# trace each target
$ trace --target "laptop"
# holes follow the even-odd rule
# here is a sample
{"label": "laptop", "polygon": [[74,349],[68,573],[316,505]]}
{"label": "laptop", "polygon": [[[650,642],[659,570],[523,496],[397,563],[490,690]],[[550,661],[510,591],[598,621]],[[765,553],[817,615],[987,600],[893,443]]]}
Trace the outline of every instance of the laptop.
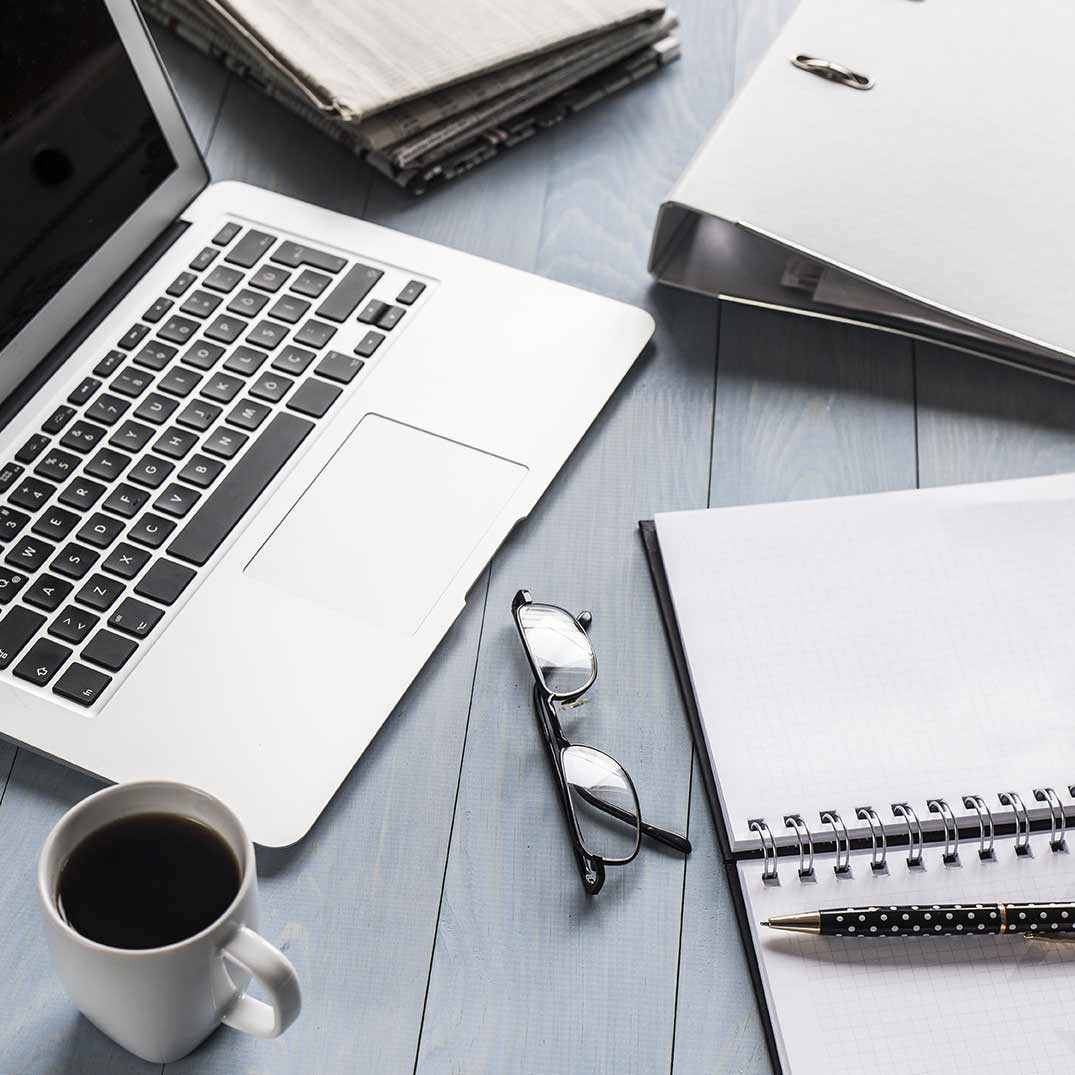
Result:
{"label": "laptop", "polygon": [[5,13],[5,70],[0,76],[0,499],[0,735],[110,781],[157,777],[189,782],[232,802],[259,843],[280,847],[302,838],[465,605],[468,589],[514,526],[526,517],[651,336],[654,321],[643,311],[238,182],[211,183],[151,40],[131,0],[86,0],[77,6],[19,3]]}

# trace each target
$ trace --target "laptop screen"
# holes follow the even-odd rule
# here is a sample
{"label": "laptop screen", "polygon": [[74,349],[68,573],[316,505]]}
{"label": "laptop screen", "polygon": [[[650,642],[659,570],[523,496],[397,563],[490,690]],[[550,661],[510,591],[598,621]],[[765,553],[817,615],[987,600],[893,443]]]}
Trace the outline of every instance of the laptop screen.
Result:
{"label": "laptop screen", "polygon": [[0,351],[6,345],[178,167],[103,0],[80,0],[76,4],[10,0],[4,4],[3,32],[0,36]]}

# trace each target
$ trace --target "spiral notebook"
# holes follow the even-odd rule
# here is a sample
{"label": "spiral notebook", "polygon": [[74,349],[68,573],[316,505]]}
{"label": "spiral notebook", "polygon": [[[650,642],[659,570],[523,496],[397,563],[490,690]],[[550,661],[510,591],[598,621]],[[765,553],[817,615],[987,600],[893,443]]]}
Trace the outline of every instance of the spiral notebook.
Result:
{"label": "spiral notebook", "polygon": [[1075,980],[1075,945],[1031,944],[1012,938],[856,940],[801,937],[761,930],[757,922],[773,915],[837,906],[1062,899],[1075,891],[1075,790],[1075,554],[1075,474],[1019,481],[662,515],[641,527],[691,722],[775,1066],[785,1072],[1068,1072],[1075,1061],[1075,1044],[1062,1016],[1063,986]]}

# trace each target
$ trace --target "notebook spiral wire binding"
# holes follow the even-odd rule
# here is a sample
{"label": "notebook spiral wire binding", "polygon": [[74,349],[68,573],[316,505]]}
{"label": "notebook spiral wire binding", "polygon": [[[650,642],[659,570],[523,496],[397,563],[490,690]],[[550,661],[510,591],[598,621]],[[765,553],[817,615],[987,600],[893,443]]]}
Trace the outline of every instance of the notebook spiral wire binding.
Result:
{"label": "notebook spiral wire binding", "polygon": [[[1055,853],[1067,852],[1068,819],[1062,802],[1054,787],[1033,788],[1034,801],[1045,804],[1049,811],[1049,849]],[[925,803],[928,811],[939,816],[943,826],[942,862],[947,866],[959,866],[960,835],[958,819],[945,798],[931,798]],[[965,795],[960,798],[965,810],[974,810],[979,826],[977,855],[981,861],[995,861],[995,818],[984,798],[978,795]],[[924,868],[925,839],[920,819],[909,802],[891,803],[892,815],[906,824],[909,851],[906,862],[908,869]],[[1020,795],[1014,791],[1004,791],[997,794],[1000,804],[1011,809],[1014,826],[1014,853],[1021,857],[1029,855],[1032,826],[1028,809]],[[868,805],[855,808],[855,817],[869,826],[871,846],[870,869],[876,873],[887,871],[888,845],[883,822],[875,809]],[[819,813],[821,824],[831,827],[835,846],[834,873],[838,876],[851,876],[851,839],[846,825],[837,810],[824,810]],[[793,830],[797,839],[799,857],[798,876],[801,882],[815,881],[814,844],[810,830],[799,813],[783,816],[784,828]],[[778,851],[775,838],[764,818],[748,819],[748,828],[759,835],[763,859],[762,880],[768,884],[779,884]],[[1075,799],[1075,784],[1067,785],[1068,794]]]}

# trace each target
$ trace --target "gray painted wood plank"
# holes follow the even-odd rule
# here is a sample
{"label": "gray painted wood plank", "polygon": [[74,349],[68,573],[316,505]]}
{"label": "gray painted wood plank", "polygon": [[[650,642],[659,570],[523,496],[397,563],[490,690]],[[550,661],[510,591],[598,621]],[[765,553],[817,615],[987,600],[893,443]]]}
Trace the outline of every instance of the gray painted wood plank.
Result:
{"label": "gray painted wood plank", "polygon": [[[914,486],[916,478],[913,374],[910,342],[884,334],[727,303],[722,305],[710,499],[712,506],[873,492]],[[676,1073],[712,1071],[757,1072],[770,1070],[764,1040],[703,783],[697,768],[690,801],[690,836],[696,847],[686,869],[674,1067]]]}
{"label": "gray painted wood plank", "polygon": [[653,214],[730,86],[731,38],[727,8],[695,3],[679,9],[691,45],[681,68],[575,119],[530,148],[548,157],[549,181],[540,248],[534,267],[545,274],[651,307],[659,323],[656,348],[633,371],[537,508],[494,561],[418,1064],[418,1072],[652,1071],[667,1068],[670,1059],[683,861],[649,847],[626,870],[612,870],[602,895],[588,901],[578,880],[529,699],[528,672],[512,628],[509,607],[515,588],[530,587],[537,598],[595,612],[594,637],[602,668],[593,703],[571,715],[581,740],[606,748],[634,773],[645,813],[658,823],[683,828],[689,779],[689,733],[674,707],[675,689],[636,529],[637,519],[654,511],[705,502],[715,339],[714,308],[699,298],[649,290],[643,271]]}

